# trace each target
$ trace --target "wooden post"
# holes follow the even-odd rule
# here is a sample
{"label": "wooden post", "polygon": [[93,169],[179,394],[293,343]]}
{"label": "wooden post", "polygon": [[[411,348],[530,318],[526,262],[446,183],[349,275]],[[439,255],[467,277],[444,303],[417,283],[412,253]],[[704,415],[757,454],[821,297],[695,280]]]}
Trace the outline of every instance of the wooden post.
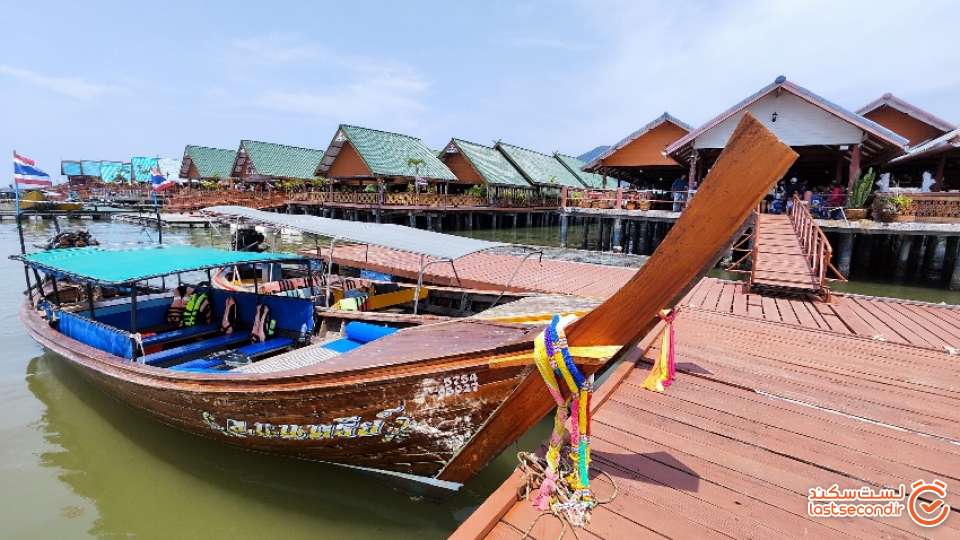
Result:
{"label": "wooden post", "polygon": [[945,153],[940,156],[937,167],[934,179],[935,179],[935,182],[931,188],[931,191],[938,192],[943,190],[943,183],[945,171],[946,161],[947,157]]}
{"label": "wooden post", "polygon": [[590,220],[584,218],[583,223],[583,238],[582,242],[581,249],[586,250],[588,249],[589,231],[590,224]]}
{"label": "wooden post", "polygon": [[905,279],[907,271],[909,259],[911,251],[913,237],[909,235],[901,235],[899,239],[898,256],[894,275],[895,279],[900,280]]}
{"label": "wooden post", "polygon": [[622,220],[619,216],[613,220],[613,225],[611,235],[611,251],[618,251],[621,245],[622,237]]}
{"label": "wooden post", "polygon": [[845,233],[840,235],[840,243],[838,247],[837,270],[844,276],[849,276],[850,272],[853,247],[854,234],[850,233]]}
{"label": "wooden post", "polygon": [[[697,184],[697,163],[698,157],[697,153],[695,149],[693,149],[691,154],[687,188],[688,192],[696,188]],[[689,197],[689,192],[686,196]]]}
{"label": "wooden post", "polygon": [[638,243],[636,250],[637,253],[641,255],[646,255],[648,252],[648,242],[649,226],[648,221],[644,220],[639,222]]}
{"label": "wooden post", "polygon": [[569,227],[568,222],[568,216],[565,214],[560,214],[560,248],[566,248],[567,244],[568,231]]}
{"label": "wooden post", "polygon": [[618,187],[615,193],[615,208],[618,210],[622,209],[623,205],[623,190]]}
{"label": "wooden post", "polygon": [[931,252],[931,260],[927,270],[927,278],[929,281],[938,282],[942,277],[945,256],[946,254],[946,236],[935,236]]}
{"label": "wooden post", "polygon": [[569,188],[568,186],[562,186],[561,189],[560,205],[561,209],[566,209],[567,205],[567,200],[568,196]]}
{"label": "wooden post", "polygon": [[955,257],[951,276],[949,286],[949,290],[960,290],[960,242],[957,243],[958,248],[955,253]]}
{"label": "wooden post", "polygon": [[848,193],[852,192],[855,183],[860,173],[861,147],[859,143],[851,146],[850,153],[851,153],[850,160],[848,178]]}

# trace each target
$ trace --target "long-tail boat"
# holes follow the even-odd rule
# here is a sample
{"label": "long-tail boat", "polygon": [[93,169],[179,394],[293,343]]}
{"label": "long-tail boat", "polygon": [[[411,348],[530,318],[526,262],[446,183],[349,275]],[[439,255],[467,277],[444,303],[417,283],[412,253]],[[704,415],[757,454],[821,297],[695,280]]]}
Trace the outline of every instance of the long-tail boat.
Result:
{"label": "long-tail boat", "polygon": [[[312,344],[252,363],[261,370],[178,369],[175,350],[193,349],[202,362],[212,340],[231,341],[223,334],[148,353],[168,332],[155,333],[149,341],[141,332],[169,298],[136,298],[139,283],[161,276],[236,264],[271,263],[284,258],[276,254],[223,255],[205,249],[194,262],[170,261],[162,248],[124,255],[92,254],[83,249],[16,256],[32,269],[54,276],[68,276],[76,282],[131,286],[132,294],[127,302],[72,312],[44,302],[25,301],[20,315],[30,334],[42,345],[64,357],[109,394],[173,427],[247,449],[333,463],[380,473],[440,488],[456,489],[546,414],[553,403],[531,359],[534,340],[543,327],[468,318],[407,328],[382,336],[358,336],[334,355],[317,355]],[[614,295],[566,328],[572,352],[583,346],[631,347],[653,328],[660,310],[676,302],[695,279],[712,267],[762,196],[795,160],[797,155],[748,114],[743,118],[693,200],[646,265]],[[225,295],[235,294],[241,309],[240,321],[249,321],[260,304],[268,304],[278,316],[279,335],[258,344],[262,346],[311,325],[299,298],[213,291],[214,319],[222,315]],[[592,373],[606,359],[575,357],[586,373]],[[118,257],[130,259],[143,270],[120,267]]]}

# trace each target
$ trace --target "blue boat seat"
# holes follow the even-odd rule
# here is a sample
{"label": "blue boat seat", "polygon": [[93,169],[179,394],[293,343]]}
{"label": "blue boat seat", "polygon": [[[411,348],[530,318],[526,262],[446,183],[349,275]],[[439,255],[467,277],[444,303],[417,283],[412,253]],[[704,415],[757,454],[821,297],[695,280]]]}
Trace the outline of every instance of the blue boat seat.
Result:
{"label": "blue boat seat", "polygon": [[294,342],[293,338],[285,337],[275,337],[264,342],[260,342],[246,345],[237,349],[237,351],[251,358],[274,352],[291,346]]}
{"label": "blue boat seat", "polygon": [[211,324],[178,328],[171,331],[159,333],[143,337],[142,341],[144,346],[148,346],[196,337],[216,332],[218,329],[216,325]]}
{"label": "blue boat seat", "polygon": [[342,354],[353,350],[365,344],[394,333],[399,330],[395,328],[354,321],[347,324],[344,328],[344,337],[324,344],[323,347]]}
{"label": "blue boat seat", "polygon": [[225,334],[206,340],[187,344],[143,356],[144,363],[151,365],[158,365],[182,359],[190,359],[217,350],[243,343],[250,338],[250,332],[235,332],[231,334]]}

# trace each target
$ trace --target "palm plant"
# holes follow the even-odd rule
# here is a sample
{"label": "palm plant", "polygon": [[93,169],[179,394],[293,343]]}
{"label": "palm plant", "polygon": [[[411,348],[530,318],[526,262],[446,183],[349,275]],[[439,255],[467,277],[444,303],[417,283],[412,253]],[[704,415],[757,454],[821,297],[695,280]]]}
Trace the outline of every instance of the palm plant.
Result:
{"label": "palm plant", "polygon": [[847,203],[847,208],[864,208],[867,200],[871,194],[874,183],[876,179],[876,173],[872,167],[866,173],[861,175],[854,184],[848,196]]}

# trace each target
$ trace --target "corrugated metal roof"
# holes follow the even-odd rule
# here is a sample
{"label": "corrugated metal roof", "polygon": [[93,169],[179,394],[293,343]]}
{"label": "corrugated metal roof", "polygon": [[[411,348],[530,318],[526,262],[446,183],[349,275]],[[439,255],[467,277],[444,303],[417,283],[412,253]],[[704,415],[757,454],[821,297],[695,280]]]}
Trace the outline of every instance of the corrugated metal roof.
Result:
{"label": "corrugated metal roof", "polygon": [[180,173],[181,177],[186,178],[191,162],[196,168],[200,178],[228,178],[232,176],[232,168],[236,159],[237,151],[233,150],[191,145],[187,145],[184,152],[184,156]]}
{"label": "corrugated metal roof", "polygon": [[306,233],[364,244],[379,246],[405,252],[423,255],[439,259],[456,259],[476,252],[504,246],[509,244],[481,240],[427,231],[399,225],[358,222],[303,215],[293,215],[268,212],[237,206],[217,206],[206,208],[204,212],[219,216],[239,218],[258,223],[298,230]]}
{"label": "corrugated metal roof", "polygon": [[252,162],[257,175],[285,178],[310,179],[315,178],[315,172],[325,153],[321,150],[304,148],[266,142],[247,140],[242,140],[240,146]]}
{"label": "corrugated metal roof", "polygon": [[553,156],[520,147],[498,142],[496,146],[525,177],[529,182],[540,185],[554,185],[558,187],[565,186],[577,188],[583,188],[584,184],[557,159]]}
{"label": "corrugated metal roof", "polygon": [[532,187],[529,183],[505,157],[502,153],[493,148],[461,139],[453,138],[450,144],[454,144],[487,184],[514,187]]}
{"label": "corrugated metal roof", "polygon": [[[572,156],[562,154],[558,152],[554,155],[564,165],[585,185],[590,188],[597,189],[605,189],[603,176],[601,175],[583,170],[587,163]],[[616,184],[616,179],[613,179],[614,187]]]}
{"label": "corrugated metal roof", "polygon": [[278,262],[290,260],[303,260],[301,256],[283,253],[260,253],[233,251],[182,245],[163,245],[145,248],[110,250],[99,247],[72,248],[32,253],[11,257],[45,270],[63,273],[81,280],[110,284],[130,283],[173,274],[253,262]]}

